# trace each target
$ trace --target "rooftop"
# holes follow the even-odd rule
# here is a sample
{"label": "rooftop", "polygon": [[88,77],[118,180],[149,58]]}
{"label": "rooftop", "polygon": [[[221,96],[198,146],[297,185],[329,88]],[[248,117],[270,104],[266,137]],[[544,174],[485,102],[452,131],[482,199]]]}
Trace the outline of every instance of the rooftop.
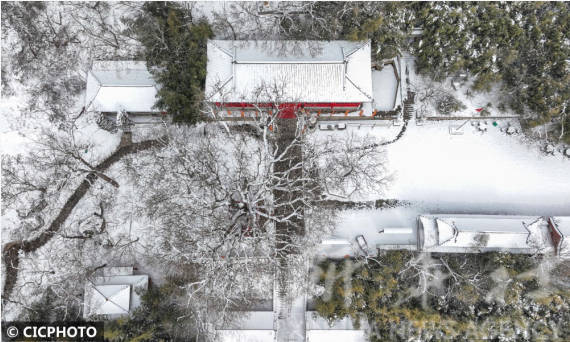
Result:
{"label": "rooftop", "polygon": [[211,102],[326,102],[372,102],[372,90],[370,42],[330,41],[235,41],[209,40],[208,45],[208,60],[206,86],[206,93]]}
{"label": "rooftop", "polygon": [[137,61],[96,61],[88,73],[87,78],[85,104],[88,109],[104,112],[116,112],[123,109],[129,112],[158,112],[158,110],[152,109],[156,100],[157,86],[146,66],[145,62]]}
{"label": "rooftop", "polygon": [[108,315],[111,319],[126,314],[140,305],[140,297],[136,290],[146,290],[148,287],[149,275],[133,275],[133,267],[109,267],[102,270],[103,276],[94,277],[85,284],[84,309],[83,314],[86,319],[94,315]]}
{"label": "rooftop", "polygon": [[506,251],[515,253],[549,252],[552,248],[552,242],[549,236],[546,222],[543,217],[521,216],[479,215],[420,215],[419,220],[420,235],[419,248],[426,251],[456,253],[467,252]]}

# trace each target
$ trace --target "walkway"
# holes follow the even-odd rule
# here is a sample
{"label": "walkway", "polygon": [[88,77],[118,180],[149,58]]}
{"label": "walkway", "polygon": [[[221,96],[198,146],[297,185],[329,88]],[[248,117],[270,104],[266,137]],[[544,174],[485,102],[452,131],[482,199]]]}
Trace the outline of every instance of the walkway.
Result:
{"label": "walkway", "polygon": [[296,286],[299,280],[295,278],[294,270],[299,251],[295,248],[294,237],[305,234],[303,203],[297,201],[300,197],[299,190],[302,184],[299,184],[302,173],[302,152],[301,145],[295,143],[297,119],[278,118],[276,123],[277,131],[276,136],[278,151],[288,151],[275,165],[274,170],[275,178],[277,183],[273,191],[275,207],[274,215],[279,219],[289,218],[285,221],[275,222],[276,232],[275,250],[278,264],[276,271],[274,286],[274,327],[276,331],[276,342],[305,342],[305,316],[306,300],[304,294],[298,296]]}
{"label": "walkway", "polygon": [[[306,324],[305,320],[306,304],[306,295],[304,291],[305,274],[307,274],[308,270],[303,270],[302,275],[303,279],[301,280],[296,275],[291,272],[292,268],[288,265],[284,265],[277,270],[274,285],[274,327],[276,331],[276,342],[305,342],[306,336]],[[290,256],[294,264],[296,256]]]}

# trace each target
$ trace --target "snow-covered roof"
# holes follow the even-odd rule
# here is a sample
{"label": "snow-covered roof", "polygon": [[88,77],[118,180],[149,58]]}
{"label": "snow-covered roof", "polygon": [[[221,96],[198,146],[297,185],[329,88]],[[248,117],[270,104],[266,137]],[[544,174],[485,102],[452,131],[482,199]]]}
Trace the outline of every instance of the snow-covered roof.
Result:
{"label": "snow-covered roof", "polygon": [[367,335],[365,331],[361,330],[308,330],[306,336],[306,341],[309,342],[364,342],[368,341]]}
{"label": "snow-covered roof", "polygon": [[379,249],[386,250],[402,249],[409,250],[415,250],[417,243],[417,238],[416,234],[415,229],[411,228],[401,227],[383,227],[379,229],[378,234],[374,240],[376,243],[375,247]]}
{"label": "snow-covered roof", "polygon": [[398,93],[400,89],[398,80],[395,74],[395,70],[396,66],[392,64],[387,64],[379,71],[376,70],[372,71],[373,92],[374,104],[374,108],[381,111],[386,111],[393,110],[396,106]]}
{"label": "snow-covered roof", "polygon": [[[268,101],[295,102],[370,102],[372,97],[371,58],[370,42],[330,41],[235,41],[209,40],[208,45],[208,59],[206,85],[206,97],[213,102],[259,102]],[[260,94],[258,90],[275,87],[280,93],[278,100],[272,96]]]}
{"label": "snow-covered roof", "polygon": [[220,330],[216,332],[217,336],[217,341],[224,342],[275,342],[275,332],[272,330]]}
{"label": "snow-covered roof", "polygon": [[105,112],[116,112],[122,109],[131,112],[158,112],[158,110],[152,108],[156,100],[157,86],[146,66],[145,62],[135,61],[98,61],[93,63],[92,69],[88,72],[87,81],[85,103],[87,109]]}
{"label": "snow-covered roof", "polygon": [[521,253],[548,252],[552,250],[552,244],[545,219],[540,217],[520,216],[476,215],[421,215],[418,220],[420,232],[419,248],[424,251],[458,253],[497,251],[507,251],[515,253]]}
{"label": "snow-covered roof", "polygon": [[274,315],[273,311],[236,311],[234,313],[237,319],[229,324],[219,327],[218,330],[274,330]]}
{"label": "snow-covered roof", "polygon": [[[94,278],[85,285],[84,306],[83,314],[85,318],[95,315],[109,315],[113,317],[126,314],[140,305],[141,300],[137,290],[146,290],[148,287],[149,275],[132,275],[132,268],[126,267],[119,267],[107,270],[103,269],[104,276]],[[118,275],[118,271],[125,271],[127,274]]]}
{"label": "snow-covered roof", "polygon": [[419,241],[421,241],[421,245],[420,248],[427,248],[435,246],[438,244],[438,232],[437,227],[435,224],[435,220],[432,218],[424,216],[419,216],[418,220],[419,232],[419,237],[420,235]]}
{"label": "snow-covered roof", "polygon": [[92,65],[91,72],[101,86],[154,86],[155,84],[151,74],[148,70],[144,61],[95,61]]}
{"label": "snow-covered roof", "polygon": [[125,314],[129,313],[130,303],[130,285],[98,285],[93,287],[93,295],[90,304],[91,309],[90,314],[102,315]]}

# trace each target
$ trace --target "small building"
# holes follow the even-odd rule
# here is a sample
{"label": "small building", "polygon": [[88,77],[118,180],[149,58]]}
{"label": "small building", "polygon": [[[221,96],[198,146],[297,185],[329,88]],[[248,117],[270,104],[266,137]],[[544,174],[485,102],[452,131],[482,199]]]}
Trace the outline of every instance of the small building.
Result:
{"label": "small building", "polygon": [[418,232],[417,247],[418,251],[444,253],[469,253],[502,252],[528,254],[540,253],[544,254],[553,252],[553,246],[547,222],[544,217],[517,216],[482,215],[419,215],[418,220]]}
{"label": "small building", "polygon": [[274,311],[244,311],[242,312],[235,312],[237,319],[233,322],[216,330],[216,340],[222,342],[271,342],[275,340],[274,317]]}
{"label": "small building", "polygon": [[417,238],[416,229],[412,228],[402,227],[386,227],[378,229],[378,237],[376,240],[376,248],[383,250],[416,250],[417,246]]}
{"label": "small building", "polygon": [[102,317],[110,319],[114,319],[124,315],[128,315],[133,310],[141,304],[140,292],[148,290],[149,279],[148,275],[135,275],[132,267],[109,267],[101,269],[102,275],[89,280],[85,285],[83,318],[87,319],[94,317]]}
{"label": "small building", "polygon": [[368,336],[369,324],[364,316],[360,321],[360,327],[356,328],[349,316],[335,321],[331,324],[317,313],[312,311],[307,311],[305,320],[306,322],[306,342],[333,342],[337,341],[341,342],[364,342],[368,341]]}
{"label": "small building", "polygon": [[136,123],[155,123],[164,113],[154,107],[158,90],[157,84],[148,70],[144,61],[95,61],[88,72],[87,79],[85,102],[85,109],[99,112],[113,121],[119,113],[124,112],[128,114],[130,120]]}
{"label": "small building", "polygon": [[554,247],[556,255],[567,258],[570,257],[570,217],[556,216],[554,217],[549,217],[548,220],[549,230]]}
{"label": "small building", "polygon": [[317,111],[353,111],[358,109],[365,103],[372,102],[371,52],[370,41],[360,42],[340,41],[243,41],[209,40],[207,47],[208,59],[206,85],[206,97],[209,102],[224,110],[253,110],[258,108],[270,110],[276,107],[280,108],[283,117],[293,117],[296,110]]}

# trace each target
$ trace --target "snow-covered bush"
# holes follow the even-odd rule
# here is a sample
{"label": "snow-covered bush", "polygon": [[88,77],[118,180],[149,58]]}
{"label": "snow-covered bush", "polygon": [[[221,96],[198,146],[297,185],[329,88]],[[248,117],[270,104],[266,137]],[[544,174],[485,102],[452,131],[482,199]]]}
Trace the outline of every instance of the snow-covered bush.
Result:
{"label": "snow-covered bush", "polygon": [[457,112],[466,108],[465,106],[450,93],[445,92],[440,95],[436,96],[435,100],[435,106],[439,113],[446,115],[453,114],[451,113]]}

